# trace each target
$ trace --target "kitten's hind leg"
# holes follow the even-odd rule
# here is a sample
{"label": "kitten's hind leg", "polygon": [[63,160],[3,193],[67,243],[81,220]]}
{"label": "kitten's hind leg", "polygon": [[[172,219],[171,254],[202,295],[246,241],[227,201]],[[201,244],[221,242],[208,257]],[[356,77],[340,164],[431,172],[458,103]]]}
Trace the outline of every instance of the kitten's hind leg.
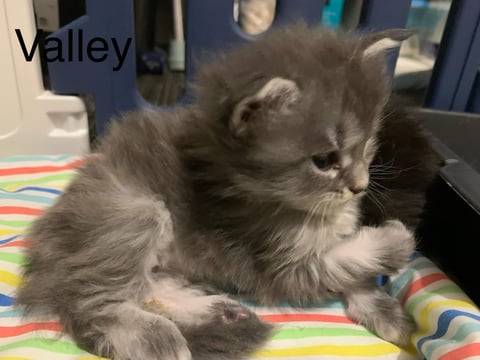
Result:
{"label": "kitten's hind leg", "polygon": [[355,320],[385,340],[404,348],[409,344],[411,334],[414,329],[414,324],[406,313],[397,299],[393,298],[381,289],[377,288],[372,285],[372,287],[364,289],[352,291],[344,294],[347,304],[347,314],[351,319]]}
{"label": "kitten's hind leg", "polygon": [[158,280],[155,286],[155,290],[146,305],[147,310],[160,313],[173,321],[178,327],[187,341],[195,360],[233,359],[238,360],[256,350],[268,339],[272,332],[272,326],[263,322],[251,311],[236,301],[224,295],[208,295],[198,287],[193,286],[177,278],[165,277]]}
{"label": "kitten's hind leg", "polygon": [[118,360],[131,360],[135,359],[150,360],[191,360],[192,356],[185,339],[177,327],[171,320],[144,310],[134,303],[126,301],[120,304],[114,303],[96,312],[96,317],[85,324],[85,318],[81,315],[72,323],[74,339],[83,347],[96,354]]}

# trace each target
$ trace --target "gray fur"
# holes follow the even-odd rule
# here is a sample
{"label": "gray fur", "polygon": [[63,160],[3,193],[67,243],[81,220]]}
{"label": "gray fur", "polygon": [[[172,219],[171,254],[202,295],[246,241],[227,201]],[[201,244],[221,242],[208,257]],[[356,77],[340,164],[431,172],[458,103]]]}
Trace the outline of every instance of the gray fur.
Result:
{"label": "gray fur", "polygon": [[[225,296],[209,294],[194,284],[204,283],[222,290],[234,288],[268,305],[284,299],[300,305],[334,295],[345,295],[350,316],[390,341],[405,346],[409,327],[400,305],[392,300],[382,305],[387,310],[375,312],[384,296],[374,286],[374,275],[393,273],[403,266],[414,247],[413,235],[398,221],[375,228],[360,228],[360,205],[370,163],[375,155],[375,140],[388,97],[383,54],[364,56],[362,51],[383,37],[367,35],[358,41],[322,30],[298,26],[275,31],[255,43],[247,45],[200,69],[195,105],[162,113],[143,111],[125,116],[121,122],[114,123],[99,149],[100,156],[90,159],[58,201],[32,226],[27,237],[32,240],[24,286],[18,292],[17,302],[30,313],[40,310],[59,315],[64,328],[84,349],[116,359],[190,359],[190,351],[194,359],[241,359],[266,342],[272,329],[244,307]],[[313,164],[312,155],[331,153],[332,167],[324,170]],[[384,325],[394,321],[397,331],[384,330]],[[351,249],[365,250],[356,258]],[[363,298],[367,307],[354,306]],[[396,31],[387,33],[395,40]]]}

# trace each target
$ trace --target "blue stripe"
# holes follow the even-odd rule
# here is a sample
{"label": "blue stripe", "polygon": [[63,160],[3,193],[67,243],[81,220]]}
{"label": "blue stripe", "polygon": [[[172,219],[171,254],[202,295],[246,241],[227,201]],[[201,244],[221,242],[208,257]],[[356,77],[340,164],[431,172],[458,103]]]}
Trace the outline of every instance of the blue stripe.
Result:
{"label": "blue stripe", "polygon": [[430,268],[434,269],[434,265],[428,260],[425,257],[422,261],[414,265],[410,264],[409,268],[404,270],[404,272],[395,279],[392,283],[390,294],[395,297],[396,297],[403,287],[410,284],[413,279],[413,274],[417,271],[423,269]]}
{"label": "blue stripe", "polygon": [[0,162],[10,163],[15,162],[25,162],[32,161],[30,162],[39,161],[50,161],[57,162],[66,160],[66,159],[75,157],[74,155],[70,155],[66,154],[67,155],[53,156],[26,156],[22,155],[14,156],[3,158],[0,159]]}
{"label": "blue stripe", "polygon": [[13,298],[6,295],[0,293],[0,306],[12,306],[14,301],[14,299]]}
{"label": "blue stripe", "polygon": [[0,245],[2,245],[6,244],[19,237],[19,235],[16,235],[14,236],[0,241]]}
{"label": "blue stripe", "polygon": [[416,259],[420,257],[424,257],[422,256],[424,255],[419,252],[416,251],[410,256],[409,260],[410,262],[415,260]]}
{"label": "blue stripe", "polygon": [[463,316],[471,318],[475,320],[480,321],[480,316],[475,315],[471,313],[466,312],[457,310],[447,310],[441,314],[437,322],[438,326],[437,331],[433,334],[429,336],[423,338],[418,341],[417,346],[418,349],[421,349],[424,343],[429,340],[436,339],[441,339],[445,335],[452,320],[459,316]]}
{"label": "blue stripe", "polygon": [[57,199],[40,196],[21,194],[15,194],[1,193],[0,191],[0,200],[4,199],[8,199],[19,200],[28,201],[50,205]]}
{"label": "blue stripe", "polygon": [[43,187],[29,186],[25,187],[23,187],[14,191],[10,192],[13,193],[19,193],[25,191],[35,191],[49,193],[57,195],[59,195],[63,193],[62,191],[55,189]]}
{"label": "blue stripe", "polygon": [[424,354],[427,359],[431,358],[432,353],[438,348],[448,343],[455,342],[460,343],[469,335],[476,332],[480,334],[480,323],[467,323],[460,326],[455,334],[451,338],[445,339],[435,341],[428,345],[424,353]]}

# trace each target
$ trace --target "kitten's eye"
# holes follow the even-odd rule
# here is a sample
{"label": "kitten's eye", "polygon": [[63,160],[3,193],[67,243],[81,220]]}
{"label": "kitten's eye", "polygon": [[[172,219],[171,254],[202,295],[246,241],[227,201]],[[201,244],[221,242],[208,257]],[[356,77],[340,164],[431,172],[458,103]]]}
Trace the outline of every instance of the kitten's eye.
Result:
{"label": "kitten's eye", "polygon": [[336,153],[332,152],[333,153],[325,154],[316,154],[312,155],[312,161],[317,168],[321,170],[327,170],[331,168],[332,167],[336,169],[338,168],[338,161],[336,161],[338,157],[337,157]]}

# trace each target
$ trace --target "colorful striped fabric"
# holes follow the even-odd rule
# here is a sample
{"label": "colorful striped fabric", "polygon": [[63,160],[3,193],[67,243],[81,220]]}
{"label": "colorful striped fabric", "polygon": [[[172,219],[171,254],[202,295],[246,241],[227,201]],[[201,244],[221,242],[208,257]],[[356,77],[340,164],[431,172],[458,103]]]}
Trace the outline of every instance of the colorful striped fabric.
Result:
{"label": "colorful striped fabric", "polygon": [[[326,302],[301,310],[283,306],[268,308],[248,303],[263,319],[278,325],[278,331],[265,348],[254,355],[252,359],[326,359],[330,360],[351,359],[425,359],[451,360],[480,358],[480,312],[461,290],[427,259],[419,254],[414,254],[407,268],[387,284],[392,294],[401,300],[418,325],[418,331],[413,335],[411,349],[403,350],[382,340],[346,318],[341,302]],[[75,168],[81,160],[75,157],[67,156],[23,157],[0,158],[0,360],[32,360],[37,359],[60,360],[93,360],[98,358],[81,351],[67,336],[62,335],[60,325],[53,319],[27,319],[12,306],[15,290],[21,282],[20,267],[26,261],[23,252],[29,241],[23,237],[24,230],[33,220],[52,204],[75,174]]]}

